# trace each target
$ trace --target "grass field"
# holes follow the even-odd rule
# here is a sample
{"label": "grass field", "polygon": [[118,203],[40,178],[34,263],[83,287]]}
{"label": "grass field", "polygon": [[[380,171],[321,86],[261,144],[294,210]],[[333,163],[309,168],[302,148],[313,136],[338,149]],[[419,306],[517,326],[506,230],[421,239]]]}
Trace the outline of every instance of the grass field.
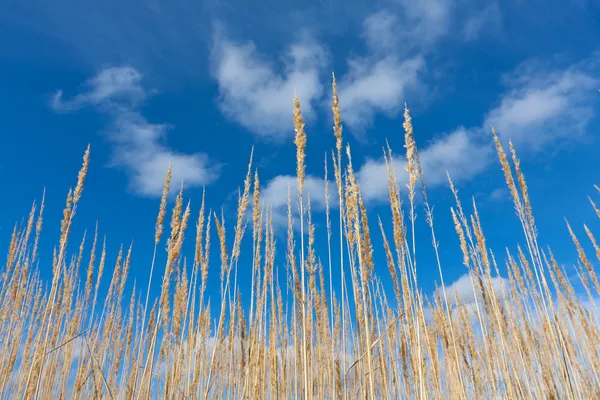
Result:
{"label": "grass field", "polygon": [[[275,234],[268,205],[261,207],[259,178],[251,163],[240,191],[237,214],[224,217],[206,209],[204,202],[193,210],[180,191],[171,210],[166,209],[172,171],[167,172],[155,233],[154,256],[166,246],[167,264],[154,263],[136,276],[137,290],[124,291],[129,274],[131,250],[123,249],[116,260],[106,260],[105,243],[95,233],[91,250],[85,250],[84,240],[75,255],[67,252],[71,229],[78,207],[85,207],[84,183],[90,158],[90,149],[86,150],[75,188],[68,193],[61,230],[53,257],[51,282],[40,279],[40,268],[50,271],[50,265],[38,265],[38,245],[43,223],[44,201],[33,207],[25,225],[14,229],[5,265],[0,270],[0,398],[115,399],[165,398],[256,399],[401,399],[600,399],[600,328],[595,300],[600,294],[600,285],[590,257],[600,258],[600,249],[591,231],[586,227],[587,238],[579,238],[567,227],[578,254],[578,279],[586,294],[578,293],[550,249],[538,243],[536,225],[523,172],[512,144],[505,149],[494,131],[492,136],[522,230],[514,235],[520,246],[515,253],[493,254],[488,248],[476,204],[464,207],[449,176],[449,185],[456,197],[451,213],[475,300],[467,306],[444,282],[433,219],[408,109],[404,114],[407,185],[399,184],[390,149],[387,153],[391,231],[386,233],[380,221],[369,220],[351,160],[351,150],[343,142],[342,123],[334,80],[332,183],[325,194],[340,206],[326,209],[327,254],[315,254],[315,228],[308,199],[304,190],[306,137],[299,99],[294,99],[294,113],[298,198],[288,198],[287,243],[277,245],[277,254],[285,254],[285,264],[277,263]],[[417,280],[415,229],[417,209],[429,228],[432,241],[418,245],[436,253],[438,276],[418,277],[439,282],[434,298],[426,298]],[[212,307],[205,297],[208,274],[220,274],[220,297],[212,297]],[[236,267],[252,269],[251,282],[240,285],[234,278]],[[251,265],[239,263],[243,241],[251,244]],[[163,290],[158,298],[150,297],[150,280],[161,280]],[[181,254],[185,235],[195,243],[195,254]],[[500,263],[507,272],[508,285],[497,285]],[[590,240],[596,254],[586,255],[579,240]],[[388,264],[375,266],[373,253],[384,254]],[[111,282],[106,296],[98,297],[100,282]],[[380,279],[392,280],[394,291],[386,293]],[[241,304],[240,291],[250,294],[250,304]],[[332,291],[331,278],[339,279],[340,293]],[[287,281],[280,281],[278,271],[285,268]],[[332,260],[332,247],[343,256]],[[591,199],[591,205],[600,219],[600,212]]]}

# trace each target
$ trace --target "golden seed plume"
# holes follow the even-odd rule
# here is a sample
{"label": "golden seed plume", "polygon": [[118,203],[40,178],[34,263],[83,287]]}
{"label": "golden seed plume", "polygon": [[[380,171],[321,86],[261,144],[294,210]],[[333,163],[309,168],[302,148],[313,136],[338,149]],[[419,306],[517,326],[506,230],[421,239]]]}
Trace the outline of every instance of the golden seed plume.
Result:
{"label": "golden seed plume", "polygon": [[416,159],[416,144],[412,124],[412,119],[408,108],[405,104],[404,117],[405,120],[403,126],[405,130],[405,143],[404,147],[406,148],[406,166],[405,168],[409,176],[409,181],[407,185],[409,192],[410,198],[414,200],[416,182],[418,177]]}
{"label": "golden seed plume", "polygon": [[170,226],[171,228],[171,235],[169,241],[172,245],[176,240],[178,234],[180,230],[181,219],[181,215],[183,208],[183,184],[181,184],[180,190],[176,198],[175,204],[172,213]]}
{"label": "golden seed plume", "polygon": [[600,211],[593,200],[588,196],[588,199],[591,204],[592,207],[594,211],[598,217],[599,219],[600,217]]}
{"label": "golden seed plume", "polygon": [[491,129],[494,141],[501,164],[505,177],[508,186],[514,202],[518,212],[522,212],[522,207],[519,193],[518,192],[506,154],[498,136],[493,126],[492,125]]}
{"label": "golden seed plume", "polygon": [[202,264],[203,262],[202,244],[204,228],[205,210],[205,190],[203,190],[202,197],[202,201],[200,210],[198,220],[196,224],[196,229],[197,235],[196,233],[195,253],[194,262],[198,265]]}
{"label": "golden seed plume", "polygon": [[95,252],[97,243],[98,229],[98,223],[96,223],[96,227],[93,241],[92,248],[90,252],[90,258],[89,262],[86,277],[85,292],[85,302],[88,303],[90,299],[92,286],[93,274],[94,264],[96,256]]}
{"label": "golden seed plume", "polygon": [[332,83],[333,95],[332,108],[334,119],[334,135],[336,138],[336,147],[338,154],[338,158],[341,153],[342,147],[342,128],[340,108],[338,95],[337,90],[337,86],[335,76],[332,72]]}
{"label": "golden seed plume", "polygon": [[164,220],[166,212],[166,206],[172,174],[172,165],[173,164],[169,163],[162,194],[160,206],[155,229],[155,244],[158,244],[162,235],[163,229]]}
{"label": "golden seed plume", "polygon": [[73,206],[76,206],[80,198],[83,191],[84,182],[88,171],[90,152],[90,145],[88,145],[83,157],[83,163],[78,175],[78,179],[76,187],[74,192],[73,199]]}
{"label": "golden seed plume", "polygon": [[306,134],[304,130],[304,123],[301,111],[299,98],[295,94],[294,99],[294,126],[296,134],[295,136],[294,143],[297,149],[297,177],[299,194],[302,196],[304,186],[305,174],[305,158],[306,138]]}
{"label": "golden seed plume", "polygon": [[470,265],[469,258],[469,254],[467,249],[467,245],[463,229],[456,215],[454,208],[451,208],[451,212],[456,231],[459,237],[460,242],[460,246],[463,254],[463,263],[468,269]]}

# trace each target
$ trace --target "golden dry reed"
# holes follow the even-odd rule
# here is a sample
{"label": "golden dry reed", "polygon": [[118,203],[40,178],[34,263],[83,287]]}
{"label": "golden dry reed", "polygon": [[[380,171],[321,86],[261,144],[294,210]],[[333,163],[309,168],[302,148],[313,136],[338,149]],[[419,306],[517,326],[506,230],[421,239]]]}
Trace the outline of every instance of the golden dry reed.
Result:
{"label": "golden dry reed", "polygon": [[[278,246],[270,204],[261,203],[259,175],[250,161],[234,216],[206,209],[204,192],[201,204],[193,207],[180,187],[170,214],[167,209],[172,173],[169,165],[158,212],[151,265],[135,265],[137,282],[126,281],[133,266],[132,246],[122,247],[114,263],[106,258],[107,239],[84,234],[77,249],[70,244],[77,207],[85,203],[84,184],[91,159],[87,148],[75,187],[68,192],[59,238],[52,255],[38,256],[38,245],[43,223],[44,201],[33,205],[26,221],[12,229],[6,262],[0,270],[0,399],[62,399],[432,399],[600,399],[600,336],[598,306],[600,284],[593,264],[600,259],[600,248],[594,234],[598,192],[589,196],[591,224],[573,228],[567,221],[564,237],[573,252],[573,265],[559,265],[550,249],[540,244],[525,177],[514,147],[509,141],[510,156],[493,128],[491,134],[522,231],[515,233],[515,242],[495,255],[487,245],[483,225],[474,200],[470,211],[465,208],[449,175],[449,188],[456,202],[449,210],[457,236],[439,243],[434,228],[434,207],[430,205],[409,109],[404,109],[405,179],[400,182],[390,147],[384,152],[389,184],[389,216],[370,221],[348,145],[343,152],[342,117],[334,76],[332,153],[325,156],[326,232],[318,236],[305,181],[307,135],[298,97],[293,98],[293,123],[297,153],[297,198],[289,187],[286,247]],[[459,293],[445,282],[438,246],[453,247],[462,261],[470,284]],[[438,271],[424,279],[439,281],[439,290],[426,295],[420,288],[423,252],[434,252]],[[186,255],[183,246],[190,221],[195,221],[195,253]],[[417,243],[415,232],[422,228],[431,235],[431,243]],[[327,234],[327,254],[318,254],[315,240]],[[207,292],[209,273],[220,275],[220,285]],[[161,280],[161,294],[150,293],[152,278]],[[211,239],[215,231],[219,255],[211,257]],[[328,188],[328,160],[333,164],[333,189]],[[389,279],[393,292],[388,294],[381,282]],[[162,236],[169,213],[171,231]],[[375,268],[375,260],[385,260],[386,267]],[[499,261],[504,263],[504,278],[500,277]],[[392,221],[388,232],[381,219]],[[250,272],[249,282],[237,276]]]}

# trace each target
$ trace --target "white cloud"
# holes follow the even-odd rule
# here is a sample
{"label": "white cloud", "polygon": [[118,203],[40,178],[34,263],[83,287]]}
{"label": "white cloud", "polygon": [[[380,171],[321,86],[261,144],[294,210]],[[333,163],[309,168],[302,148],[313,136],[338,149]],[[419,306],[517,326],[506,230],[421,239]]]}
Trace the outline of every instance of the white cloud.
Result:
{"label": "white cloud", "polygon": [[515,144],[539,150],[545,145],[557,140],[578,137],[585,133],[585,129],[595,114],[594,104],[598,102],[598,87],[600,83],[600,72],[598,54],[583,62],[571,65],[565,69],[549,69],[540,61],[530,61],[523,64],[507,79],[509,90],[502,98],[499,105],[486,115],[484,126],[494,125],[500,136],[512,139]]}
{"label": "white cloud", "polygon": [[130,189],[141,195],[150,196],[159,196],[162,192],[166,172],[170,162],[172,166],[172,174],[173,190],[178,189],[178,184],[182,182],[185,187],[198,187],[213,182],[218,176],[218,166],[211,162],[206,154],[201,153],[187,154],[174,151],[159,142],[170,126],[163,124],[151,124],[140,114],[136,111],[123,113],[117,116],[109,135],[115,144],[113,164],[125,168],[130,174]]}
{"label": "white cloud", "polygon": [[385,11],[381,11],[370,15],[363,21],[363,31],[362,35],[365,42],[369,49],[382,52],[391,49],[397,45],[398,41],[397,29],[398,25],[398,19],[396,15]]}
{"label": "white cloud", "polygon": [[[365,201],[387,201],[389,193],[387,168],[384,160],[367,159],[360,169],[358,170],[357,175],[360,186],[361,193]],[[399,183],[401,185],[406,182],[406,175],[404,157],[394,157],[394,167],[396,171]]]}
{"label": "white cloud", "polygon": [[422,167],[425,174],[426,182],[433,185],[445,184],[447,181],[446,169],[451,176],[455,181],[469,180],[484,170],[490,161],[491,149],[487,144],[482,144],[477,141],[472,132],[463,128],[459,128],[453,132],[434,141],[420,153]]}
{"label": "white cloud", "polygon": [[[279,228],[287,226],[287,213],[288,187],[291,198],[292,210],[295,220],[297,214],[298,196],[297,177],[289,175],[279,175],[269,181],[261,193],[261,200],[265,206],[271,206],[273,213],[273,224]],[[326,208],[325,189],[325,180],[308,174],[305,179],[303,199],[305,204],[310,196],[311,208],[314,211],[322,211]],[[335,207],[337,204],[337,196],[335,191],[334,182],[329,181],[330,207]]]}
{"label": "white cloud", "polygon": [[403,39],[407,39],[424,44],[430,44],[440,37],[448,33],[451,25],[455,4],[455,0],[426,0],[422,1],[400,0],[402,7],[402,13],[401,28],[405,33]]}
{"label": "white cloud", "polygon": [[[433,187],[447,184],[446,170],[455,182],[463,181],[471,179],[486,169],[491,159],[491,147],[487,144],[480,143],[474,132],[460,127],[452,133],[435,138],[429,145],[419,152],[426,183],[429,187]],[[361,192],[366,200],[379,201],[385,201],[388,197],[388,190],[387,169],[384,161],[370,159],[359,169],[358,176],[361,187]],[[394,162],[399,184],[404,185],[408,181],[405,169],[405,161],[404,156],[396,156]]]}
{"label": "white cloud", "polygon": [[372,15],[365,19],[363,27],[363,38],[367,44],[368,54],[362,57],[353,57],[348,60],[348,72],[340,80],[338,86],[342,115],[345,123],[355,130],[362,130],[370,125],[376,113],[381,112],[394,117],[399,111],[407,93],[420,88],[419,73],[424,67],[424,60],[421,55],[403,56],[399,51],[399,35],[398,28],[399,21],[395,14],[382,11]]}
{"label": "white cloud", "polygon": [[[473,283],[477,284],[475,275],[472,281],[470,273],[465,273],[452,283],[445,287],[447,298],[451,311],[451,315],[454,319],[458,316],[457,301],[465,307],[471,322],[475,324],[473,327],[475,332],[479,332],[479,322],[476,323],[477,312],[477,305],[479,305],[479,311],[484,313],[483,306],[483,301],[479,289],[474,290]],[[502,301],[509,295],[510,285],[508,278],[497,277],[491,277],[489,282],[484,279],[484,284],[487,288],[490,283],[499,300]],[[424,311],[427,320],[432,321],[433,315],[431,308],[427,307]],[[445,302],[443,296],[442,287],[438,288],[442,297],[442,301]],[[484,321],[491,316],[483,315]],[[431,297],[436,297],[434,293]]]}
{"label": "white cloud", "polygon": [[[292,201],[298,198],[297,176],[287,175],[280,175],[270,180],[262,192],[262,199],[265,203],[270,204],[274,208],[287,207],[288,188],[289,186]],[[325,208],[325,180],[311,175],[307,175],[304,184],[304,197],[310,196],[312,208]],[[330,188],[331,190],[331,181]]]}
{"label": "white cloud", "polygon": [[418,56],[403,61],[393,54],[379,59],[362,58],[349,60],[349,72],[340,80],[339,88],[340,106],[344,121],[349,126],[354,129],[361,130],[369,126],[372,122],[375,115],[380,112],[392,117],[398,114],[408,91],[416,89],[421,85],[418,76],[419,71],[423,68],[424,64],[422,57]]}
{"label": "white cloud", "polygon": [[103,70],[97,76],[85,82],[86,91],[79,93],[70,99],[64,100],[62,91],[58,91],[52,99],[51,106],[56,112],[72,112],[87,106],[94,106],[111,116],[112,122],[107,130],[109,138],[114,145],[112,165],[124,168],[128,172],[130,189],[143,196],[160,196],[169,162],[173,165],[172,183],[183,183],[188,187],[195,187],[210,183],[218,176],[218,166],[210,162],[207,155],[201,153],[187,154],[176,152],[162,143],[170,126],[165,124],[155,124],[148,122],[136,106],[147,97],[148,93],[141,85],[141,74],[132,67],[115,67]]}
{"label": "white cloud", "polygon": [[[409,0],[397,0],[389,8],[370,15],[364,20],[362,37],[368,49],[363,57],[349,57],[348,62],[348,73],[342,77],[339,85],[340,99],[345,123],[356,130],[361,130],[369,126],[377,113],[383,113],[391,117],[396,116],[403,102],[410,96],[412,105],[424,94],[424,76],[427,72],[428,60],[430,55],[437,52],[436,46],[444,37],[453,37],[459,40],[476,40],[485,29],[500,29],[500,8],[496,2],[484,4],[479,11],[471,12],[478,1],[434,0],[415,1]],[[460,14],[467,10],[466,17]]]}
{"label": "white cloud", "polygon": [[[369,15],[364,19],[360,36],[366,47],[364,54],[346,56],[347,70],[343,75],[338,73],[338,88],[344,123],[356,134],[360,134],[370,126],[378,112],[394,118],[409,95],[414,98],[411,103],[416,103],[415,96],[423,94],[423,74],[426,69],[426,55],[430,53],[439,39],[451,33],[455,17],[455,0],[428,0],[417,2],[406,0],[400,0],[395,4],[390,4],[388,8]],[[292,133],[290,110],[293,90],[297,89],[305,113],[309,118],[314,112],[315,104],[319,104],[325,109],[329,109],[330,99],[323,100],[324,78],[328,76],[323,69],[327,66],[324,47],[310,40],[301,40],[288,48],[280,65],[262,56],[252,42],[237,43],[225,38],[221,31],[217,29],[211,54],[213,75],[220,87],[219,105],[223,114],[261,137],[280,138]],[[494,7],[487,7],[470,23],[469,36],[477,35],[494,11]]]}
{"label": "white cloud", "polygon": [[[469,0],[426,0],[422,1],[402,0],[395,0],[389,6],[394,15],[395,22],[389,31],[393,33],[396,43],[400,43],[401,47],[398,51],[409,49],[417,49],[421,52],[435,51],[435,46],[438,41],[446,37],[468,41],[477,39],[486,30],[500,30],[501,9],[497,1]],[[380,11],[382,18],[378,18],[378,25],[383,26],[386,20]]]}
{"label": "white cloud", "polygon": [[[475,304],[475,293],[473,289],[473,285],[469,273],[467,273],[445,288],[448,296],[448,300],[452,305],[456,304],[455,292],[458,300],[461,304],[468,305]],[[501,299],[503,290],[505,294],[508,294],[509,288],[509,283],[508,279],[500,277],[491,277],[491,285],[493,289]],[[488,285],[487,284],[484,280],[484,285]]]}
{"label": "white cloud", "polygon": [[121,100],[132,101],[139,101],[145,98],[146,94],[141,85],[142,75],[135,69],[126,65],[125,67],[115,67],[107,68],[101,71],[94,77],[86,81],[84,85],[86,91],[78,94],[69,100],[64,101],[62,90],[58,90],[52,98],[51,103],[51,107],[58,112],[68,112],[75,111],[83,107],[90,105],[97,106],[107,101]]}
{"label": "white cloud", "polygon": [[260,55],[252,42],[236,43],[217,34],[211,53],[213,68],[213,74],[219,85],[219,106],[224,115],[260,136],[281,139],[294,133],[293,129],[291,111],[293,107],[292,101],[295,90],[302,104],[304,117],[309,118],[314,114],[314,104],[322,95],[323,86],[319,76],[326,63],[326,54],[321,46],[307,39],[289,46],[282,60],[282,69],[280,73],[277,67]]}
{"label": "white cloud", "polygon": [[501,202],[508,201],[512,198],[508,189],[504,187],[500,187],[502,188],[497,188],[492,191],[489,195],[489,200],[496,202]]}

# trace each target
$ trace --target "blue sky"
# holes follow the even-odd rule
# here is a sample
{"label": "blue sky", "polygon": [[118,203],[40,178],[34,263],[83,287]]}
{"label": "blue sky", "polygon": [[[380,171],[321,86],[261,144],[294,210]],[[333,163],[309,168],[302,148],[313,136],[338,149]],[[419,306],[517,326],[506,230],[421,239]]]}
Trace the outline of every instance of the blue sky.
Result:
{"label": "blue sky", "polygon": [[[504,141],[510,137],[517,146],[528,181],[541,242],[551,245],[561,263],[574,262],[576,255],[562,219],[566,216],[582,237],[584,220],[597,233],[599,226],[585,196],[594,194],[593,183],[598,183],[600,110],[600,4],[592,0],[515,0],[503,1],[455,0],[339,2],[335,1],[229,1],[149,0],[89,2],[32,0],[27,2],[5,1],[0,11],[0,104],[3,140],[0,149],[0,174],[5,190],[0,209],[0,232],[6,244],[15,221],[27,215],[31,202],[47,190],[42,262],[49,262],[57,236],[65,194],[74,182],[84,148],[91,142],[92,163],[73,233],[73,244],[98,220],[113,260],[120,244],[134,242],[132,276],[145,287],[152,250],[153,231],[163,179],[169,160],[174,163],[174,182],[185,181],[186,194],[197,214],[203,186],[207,190],[208,206],[229,213],[228,221],[233,224],[237,187],[241,185],[252,146],[263,187],[263,200],[273,205],[276,224],[283,218],[288,184],[293,184],[295,170],[292,119],[292,97],[295,89],[301,99],[308,130],[307,182],[319,226],[316,238],[324,240],[323,157],[333,146],[330,80],[334,70],[338,81],[345,139],[352,145],[353,159],[370,213],[377,259],[384,261],[375,217],[388,218],[386,179],[381,150],[387,138],[402,169],[402,112],[405,101],[410,108],[436,218],[436,226],[446,281],[455,281],[465,272],[448,210],[453,201],[445,179],[447,169],[458,186],[464,203],[476,198],[490,247],[499,255],[523,242],[491,143],[489,124],[493,124]],[[422,210],[417,234],[421,244],[420,279],[426,292],[431,292],[438,277]],[[326,261],[326,248],[321,241],[318,254]],[[379,275],[387,277],[385,263],[380,263]],[[212,276],[218,280],[216,252]],[[278,252],[282,256],[284,239],[280,237]]]}

